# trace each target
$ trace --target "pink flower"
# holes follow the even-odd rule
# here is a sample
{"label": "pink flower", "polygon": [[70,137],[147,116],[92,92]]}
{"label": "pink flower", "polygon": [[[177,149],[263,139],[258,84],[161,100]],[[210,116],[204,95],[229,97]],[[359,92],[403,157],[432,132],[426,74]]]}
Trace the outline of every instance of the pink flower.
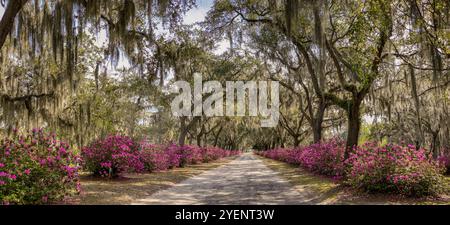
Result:
{"label": "pink flower", "polygon": [[[13,192],[24,191],[29,187],[42,190],[48,197],[41,199],[44,201],[66,195],[70,189],[75,189],[78,176],[75,170],[66,170],[65,167],[69,167],[78,163],[78,157],[73,154],[64,154],[70,146],[45,133],[40,129],[37,128],[25,135],[16,134],[11,138],[5,138],[0,141],[0,149],[4,149],[4,154],[1,159],[0,168],[6,171],[0,171],[0,181],[1,185],[7,185],[9,181],[15,184],[10,187]],[[40,196],[38,201],[33,200],[30,202],[26,199],[15,198],[11,203],[18,203],[35,204],[41,202]],[[44,177],[53,177],[44,184],[40,182],[28,182],[32,174],[36,179],[41,179]],[[41,174],[33,174],[32,169],[26,166],[37,164],[43,169]],[[19,179],[25,182],[13,182]]]}
{"label": "pink flower", "polygon": [[39,162],[41,166],[45,165],[47,163],[46,159],[41,159]]}
{"label": "pink flower", "polygon": [[65,148],[64,147],[60,147],[59,149],[59,153],[62,154],[67,154],[67,152]]}
{"label": "pink flower", "polygon": [[101,165],[99,166],[109,168],[112,166],[111,162],[104,162],[99,164]]}
{"label": "pink flower", "polygon": [[9,177],[9,174],[3,171],[0,171],[0,177]]}

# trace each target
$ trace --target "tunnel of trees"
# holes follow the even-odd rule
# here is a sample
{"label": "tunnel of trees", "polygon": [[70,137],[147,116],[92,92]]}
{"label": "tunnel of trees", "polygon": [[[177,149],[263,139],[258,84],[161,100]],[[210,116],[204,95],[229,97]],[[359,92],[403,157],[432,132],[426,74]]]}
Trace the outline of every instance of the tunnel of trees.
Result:
{"label": "tunnel of trees", "polygon": [[[273,1],[231,0],[216,0],[203,22],[187,25],[183,23],[183,14],[198,4],[193,0],[2,0],[4,12],[0,22],[0,136],[8,136],[16,129],[28,130],[39,126],[54,131],[75,146],[80,147],[101,136],[118,132],[134,137],[147,137],[156,143],[173,142],[222,147],[226,149],[268,148],[304,145],[337,136],[346,140],[347,152],[354,146],[368,140],[393,143],[405,142],[429,149],[436,157],[450,147],[450,32],[450,3],[446,0],[384,0],[362,1],[342,0],[336,1],[280,0]],[[280,82],[280,121],[274,128],[261,128],[258,117],[174,117],[170,111],[170,102],[174,97],[167,90],[175,80],[193,81],[193,73],[201,73],[204,80],[271,80]],[[227,43],[224,52],[217,51],[221,43]]]}

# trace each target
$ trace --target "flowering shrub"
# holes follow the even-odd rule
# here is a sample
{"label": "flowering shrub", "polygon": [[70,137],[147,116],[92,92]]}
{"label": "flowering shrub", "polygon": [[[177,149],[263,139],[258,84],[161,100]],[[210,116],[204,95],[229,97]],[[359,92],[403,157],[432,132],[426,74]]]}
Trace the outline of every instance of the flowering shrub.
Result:
{"label": "flowering shrub", "polygon": [[357,188],[371,192],[397,193],[408,196],[417,196],[438,195],[443,189],[443,183],[442,168],[422,149],[416,150],[414,145],[403,146],[390,144],[383,147],[378,146],[376,143],[367,143],[361,147],[357,147],[346,162],[349,166],[349,170],[347,174],[347,183]]}
{"label": "flowering shrub", "polygon": [[179,145],[171,144],[170,145],[166,147],[165,151],[168,157],[169,161],[169,169],[179,167],[181,164],[181,159],[182,157]]}
{"label": "flowering shrub", "polygon": [[240,152],[238,151],[225,150],[220,148],[214,147],[205,147],[203,150],[203,162],[207,162],[219,159],[225,157],[227,157],[240,154]]}
{"label": "flowering shrub", "polygon": [[195,164],[203,162],[203,154],[204,150],[201,148],[197,146],[189,145],[184,145],[186,146],[178,147],[179,148],[178,152],[181,157],[180,160],[180,166],[183,166],[191,164]]}
{"label": "flowering shrub", "polygon": [[169,156],[166,152],[164,146],[152,144],[148,143],[144,141],[145,142],[141,142],[141,160],[143,161],[145,168],[146,171],[157,171],[166,170],[170,167],[169,160]]}
{"label": "flowering shrub", "polygon": [[154,171],[166,170],[171,168],[180,167],[192,164],[207,162],[234,155],[241,154],[237,151],[223,150],[223,149],[212,147],[206,147],[202,148],[197,146],[189,145],[179,146],[174,144],[170,144],[166,146],[162,145],[158,145],[150,144],[144,141],[140,143],[141,147],[141,151],[140,154],[141,158],[144,163],[146,170],[151,172]]}
{"label": "flowering shrub", "polygon": [[324,175],[331,176],[334,178],[340,179],[343,176],[345,167],[343,161],[344,161],[345,143],[342,141],[334,139],[327,142],[314,144],[309,146],[305,148],[300,152],[299,159],[300,165],[313,172]]}
{"label": "flowering shrub", "polygon": [[0,204],[38,204],[45,203],[49,201],[59,201],[70,195],[78,193],[80,189],[78,177],[78,169],[79,157],[74,154],[70,149],[68,144],[62,141],[57,140],[54,134],[49,135],[45,133],[40,129],[34,129],[26,135],[19,135],[16,130],[12,139],[6,138],[0,141]]}
{"label": "flowering shrub", "polygon": [[345,147],[345,143],[337,139],[332,139],[332,140],[300,148],[292,149],[276,149],[260,152],[257,153],[268,158],[286,162],[292,164],[299,165],[312,172],[333,177],[334,178],[341,178],[344,173],[344,166],[343,159]]}
{"label": "flowering shrub", "polygon": [[136,143],[128,137],[120,136],[109,136],[104,139],[97,140],[88,147],[83,148],[82,153],[84,168],[92,172],[97,175],[108,177],[113,177],[122,172],[127,172],[160,171],[192,164],[206,162],[233,155],[239,154],[239,151],[230,151],[217,148],[212,148],[208,147],[202,148],[197,146],[189,145],[179,146],[174,144],[164,145],[149,144],[146,140]]}
{"label": "flowering shrub", "polygon": [[415,146],[388,145],[381,147],[376,143],[367,143],[360,147],[356,147],[348,159],[344,162],[345,143],[336,139],[296,149],[275,149],[256,153],[262,156],[298,165],[312,172],[333,177],[338,179],[345,178],[344,183],[352,186],[356,188],[370,192],[395,193],[410,196],[422,196],[437,195],[443,191],[443,165],[448,166],[449,158],[444,156],[439,159],[439,161],[434,161],[431,156],[427,155],[424,149],[416,150]]}
{"label": "flowering shrub", "polygon": [[274,149],[257,153],[265,157],[285,162],[292,164],[300,164],[299,159],[300,151],[302,150],[298,149],[292,149],[276,148],[278,149]]}
{"label": "flowering shrub", "polygon": [[[142,141],[141,146],[141,158],[145,165],[146,171],[157,171],[169,169],[179,167],[182,165],[182,160],[183,154],[179,146],[175,145],[176,144],[171,144],[167,146],[150,144]],[[184,162],[185,161],[188,153],[186,152],[184,158],[185,156]]]}
{"label": "flowering shrub", "polygon": [[108,177],[114,177],[123,172],[139,172],[144,170],[144,164],[141,159],[139,152],[139,145],[135,143],[132,139],[126,136],[114,135],[116,136],[110,135],[105,138],[95,141],[90,145],[82,149],[82,154],[84,168],[96,175]]}
{"label": "flowering shrub", "polygon": [[450,153],[446,153],[448,154],[439,157],[438,160],[439,164],[445,168],[446,169],[446,173],[449,174],[450,172]]}

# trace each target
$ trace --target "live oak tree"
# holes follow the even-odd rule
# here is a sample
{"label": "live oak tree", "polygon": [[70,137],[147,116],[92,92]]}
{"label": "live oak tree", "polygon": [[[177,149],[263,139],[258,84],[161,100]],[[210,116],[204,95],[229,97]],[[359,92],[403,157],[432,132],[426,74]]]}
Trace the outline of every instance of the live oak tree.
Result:
{"label": "live oak tree", "polygon": [[[316,67],[312,59],[311,53],[306,45],[312,44],[314,37],[302,32],[292,33],[290,25],[286,21],[285,15],[287,7],[279,1],[275,1],[275,4],[269,1],[251,2],[253,1],[217,1],[214,9],[210,12],[208,30],[212,33],[221,32],[227,29],[237,39],[244,33],[251,34],[255,41],[261,43],[257,48],[257,53],[262,55],[269,50],[268,59],[281,61],[289,70],[293,70],[294,75],[301,64],[308,64],[309,79],[313,85],[309,89],[306,85],[302,88],[307,88],[309,104],[311,104],[309,121],[313,130],[314,142],[319,142],[322,138],[322,125],[325,112],[328,104],[325,99],[322,90],[326,84],[324,81],[324,71],[323,66]],[[283,52],[289,57],[298,57],[297,61],[292,63],[285,60],[286,55],[277,56],[277,47],[282,48],[284,42],[289,42],[291,48],[297,49],[293,52]],[[298,79],[306,79],[297,73]],[[238,26],[239,22],[244,22],[245,25]],[[314,108],[312,98],[319,100],[314,102]],[[313,27],[312,23],[305,26]],[[301,18],[306,20],[306,17]]]}
{"label": "live oak tree", "polygon": [[[55,131],[80,147],[100,136],[117,132],[158,143],[174,142],[181,144],[213,145],[229,149],[251,147],[261,149],[307,144],[335,136],[347,138],[347,156],[353,146],[368,140],[376,140],[382,143],[406,141],[431,150],[435,157],[450,148],[449,87],[450,31],[449,2],[445,0],[377,0],[365,1],[341,0],[337,1],[287,0],[264,1],[242,0],[216,0],[203,23],[187,26],[182,24],[182,15],[196,4],[193,0],[169,0],[155,1],[133,0],[31,0],[1,1],[5,9],[0,25],[1,64],[0,69],[0,129],[5,136],[15,128],[26,129],[43,126]],[[224,85],[226,80],[271,80],[280,82],[280,118],[277,128],[260,128],[259,118],[232,117],[209,118],[204,116],[176,118],[171,114],[170,103],[174,95],[167,92],[174,80],[186,80],[192,82],[195,71],[201,73],[205,80],[218,80]],[[229,48],[221,54],[214,52],[219,40],[228,40]]]}
{"label": "live oak tree", "polygon": [[[337,106],[347,114],[347,156],[352,147],[358,144],[362,120],[366,116],[372,116],[377,126],[379,119],[385,120],[386,118],[373,115],[388,108],[389,126],[399,127],[405,120],[392,125],[391,115],[393,108],[398,108],[391,96],[396,92],[400,93],[411,93],[412,105],[398,105],[405,110],[410,110],[413,106],[415,117],[415,143],[419,146],[425,141],[422,133],[429,132],[431,137],[431,149],[436,149],[438,134],[448,133],[442,126],[445,115],[440,116],[432,124],[422,118],[424,102],[419,99],[427,93],[440,92],[431,99],[438,100],[448,89],[448,83],[441,74],[448,74],[444,58],[448,57],[448,2],[440,1],[321,1],[240,1],[222,0],[216,2],[208,17],[206,28],[211,34],[228,38],[233,44],[235,52],[245,48],[263,60],[267,60],[272,67],[277,63],[282,65],[282,70],[273,69],[269,78],[280,81],[285,88],[298,93],[298,86],[304,87],[300,99],[310,100],[311,109],[315,109],[316,113],[301,113],[298,118],[309,114],[315,142],[321,140],[324,117],[327,108]],[[429,87],[421,94],[418,89],[417,71],[430,71],[434,82],[419,81]],[[393,91],[391,82],[400,82],[395,74],[404,73],[407,91],[399,88]],[[446,112],[447,108],[431,103],[433,112]],[[430,62],[430,66],[418,65],[419,62]],[[412,37],[406,41],[401,39],[406,35]],[[417,45],[421,51],[408,51],[408,49],[417,49]],[[405,113],[398,118],[409,118]],[[440,101],[447,101],[445,97]],[[398,65],[399,60],[404,62]],[[387,82],[387,86],[382,83]]]}
{"label": "live oak tree", "polygon": [[[165,0],[161,1],[137,1],[63,0],[46,1],[40,0],[2,1],[5,11],[0,22],[0,42],[2,65],[0,69],[0,83],[2,87],[0,94],[2,126],[11,132],[12,128],[25,128],[49,125],[60,126],[73,124],[61,118],[60,114],[75,106],[70,102],[78,102],[73,99],[87,72],[94,74],[97,90],[99,85],[98,72],[99,65],[111,63],[116,65],[122,53],[126,53],[128,60],[135,66],[139,65],[141,73],[151,73],[149,66],[144,59],[146,53],[154,46],[155,40],[154,28],[159,20],[170,26],[174,26],[180,22],[180,16],[194,5],[194,1]],[[102,31],[106,31],[107,48],[101,50],[106,53],[93,64],[98,69],[85,71],[78,62],[84,43],[89,40],[89,36],[98,36]],[[88,115],[89,107],[85,105],[79,105],[79,115]],[[87,121],[83,116],[77,120]],[[83,133],[78,129],[78,134]]]}

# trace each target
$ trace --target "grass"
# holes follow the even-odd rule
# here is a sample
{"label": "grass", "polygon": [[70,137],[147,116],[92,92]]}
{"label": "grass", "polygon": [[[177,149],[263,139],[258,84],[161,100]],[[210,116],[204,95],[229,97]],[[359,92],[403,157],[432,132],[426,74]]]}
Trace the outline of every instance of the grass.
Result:
{"label": "grass", "polygon": [[107,179],[94,177],[86,173],[81,175],[81,183],[82,191],[81,195],[68,200],[68,204],[98,205],[121,204],[130,204],[140,199],[145,198],[160,190],[166,189],[188,178],[199,174],[205,171],[218,167],[227,163],[237,156],[232,157],[208,163],[191,165],[181,168],[177,168],[165,171],[141,174],[126,174],[119,178],[113,179]]}
{"label": "grass", "polygon": [[[450,204],[450,198],[449,194],[441,196],[440,198],[408,198],[396,195],[374,194],[361,193],[338,183],[328,177],[318,176],[296,166],[282,162],[258,156],[267,166],[277,172],[294,186],[298,191],[303,192],[308,189],[311,200],[307,203],[312,204],[424,204],[428,205],[433,204]],[[450,193],[450,176],[446,176],[446,184]]]}

